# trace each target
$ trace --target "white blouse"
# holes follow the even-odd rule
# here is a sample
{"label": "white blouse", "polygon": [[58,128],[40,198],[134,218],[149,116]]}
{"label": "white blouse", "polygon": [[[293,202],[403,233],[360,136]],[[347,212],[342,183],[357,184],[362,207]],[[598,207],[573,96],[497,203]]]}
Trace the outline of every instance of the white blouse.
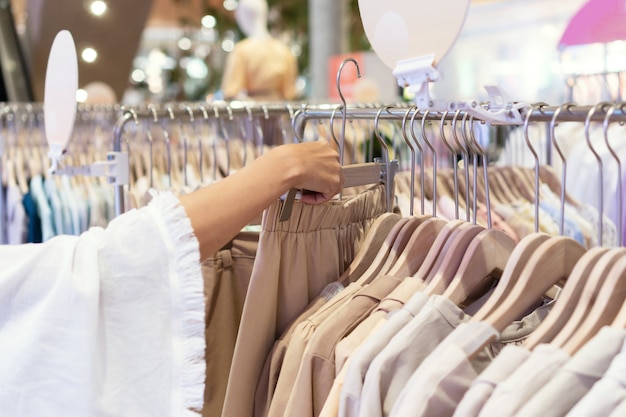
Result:
{"label": "white blouse", "polygon": [[204,301],[198,242],[183,208],[172,194],[164,193],[154,198],[149,206],[126,213],[113,220],[106,229],[93,228],[79,236],[57,236],[45,243],[0,247],[0,415],[16,417],[59,416],[194,416],[202,408],[204,373]]}

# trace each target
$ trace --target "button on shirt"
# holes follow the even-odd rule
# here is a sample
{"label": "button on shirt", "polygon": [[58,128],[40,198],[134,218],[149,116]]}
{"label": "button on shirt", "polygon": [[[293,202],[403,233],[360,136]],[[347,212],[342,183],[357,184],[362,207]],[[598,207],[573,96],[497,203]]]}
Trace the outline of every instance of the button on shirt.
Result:
{"label": "button on shirt", "polygon": [[594,384],[590,391],[575,405],[567,415],[570,417],[602,417],[610,415],[621,403],[626,400],[626,342],[622,347],[621,352],[612,360],[608,370],[600,380]]}
{"label": "button on shirt", "polygon": [[408,323],[419,314],[423,307],[427,304],[429,297],[425,294],[421,292],[416,292],[409,300],[404,307],[392,313],[386,322],[378,329],[354,352],[348,365],[341,394],[339,408],[339,417],[358,417],[361,403],[363,384],[370,365],[376,356],[387,346],[389,341]]}
{"label": "button on shirt", "polygon": [[580,399],[584,397],[595,383],[599,380],[609,367],[612,360],[619,352],[626,338],[626,330],[605,326],[590,340],[552,377],[550,381],[537,392],[515,415],[519,417],[531,417],[539,415],[543,417],[554,417],[566,415]]}

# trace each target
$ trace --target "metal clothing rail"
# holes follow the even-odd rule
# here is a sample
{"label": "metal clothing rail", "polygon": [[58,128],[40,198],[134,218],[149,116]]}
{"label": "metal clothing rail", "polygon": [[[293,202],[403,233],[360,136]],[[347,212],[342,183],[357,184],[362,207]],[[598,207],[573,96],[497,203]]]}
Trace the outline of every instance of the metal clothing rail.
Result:
{"label": "metal clothing rail", "polygon": [[[138,123],[145,120],[180,122],[184,117],[187,122],[198,120],[208,121],[225,118],[232,120],[236,117],[244,117],[250,119],[257,117],[267,119],[277,116],[288,116],[292,119],[301,103],[288,102],[276,103],[257,103],[237,101],[233,102],[203,103],[176,103],[136,108],[122,108],[122,113],[115,123],[113,130],[113,153],[122,152],[122,137],[127,123],[131,122]],[[115,212],[117,216],[124,212],[124,185],[115,185]]]}
{"label": "metal clothing rail", "polygon": [[[626,103],[611,103],[606,102],[591,106],[567,105],[566,110],[559,113],[558,117],[560,122],[585,122],[590,113],[590,121],[602,123],[609,109],[614,108],[611,121],[626,122]],[[408,109],[404,107],[389,107],[379,115],[379,108],[347,107],[345,114],[348,119],[357,120],[374,120],[377,116],[381,120],[393,120],[400,121],[406,116]],[[304,107],[296,112],[293,120],[294,132],[301,135],[304,131],[307,122],[313,120],[325,120],[343,115],[341,108],[314,108]],[[557,110],[563,106],[547,106],[529,108],[521,111],[523,118],[527,117],[529,111],[533,111],[530,115],[530,122],[550,122]],[[435,112],[430,112],[426,114],[426,120],[441,120],[443,114]],[[444,120],[452,120],[455,116],[456,112],[448,112]],[[466,113],[461,109],[456,117],[461,120]],[[411,114],[420,109],[414,108]]]}

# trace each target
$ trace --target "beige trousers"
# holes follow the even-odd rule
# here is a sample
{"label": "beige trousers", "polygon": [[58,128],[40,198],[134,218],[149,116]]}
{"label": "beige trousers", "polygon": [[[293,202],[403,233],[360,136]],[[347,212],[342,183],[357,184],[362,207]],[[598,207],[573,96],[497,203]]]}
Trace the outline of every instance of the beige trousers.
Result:
{"label": "beige trousers", "polygon": [[282,201],[278,201],[264,213],[257,255],[244,307],[230,372],[222,416],[227,417],[253,416],[255,391],[264,362],[275,341],[291,323],[321,291],[327,284],[336,280],[352,261],[371,223],[386,210],[384,186],[376,186],[352,198],[313,206],[295,202],[289,221],[280,222],[279,217]]}

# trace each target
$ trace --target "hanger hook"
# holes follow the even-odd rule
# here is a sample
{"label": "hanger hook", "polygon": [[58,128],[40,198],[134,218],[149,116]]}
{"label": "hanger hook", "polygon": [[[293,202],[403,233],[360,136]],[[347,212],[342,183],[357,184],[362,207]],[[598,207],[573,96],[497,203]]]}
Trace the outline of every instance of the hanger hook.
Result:
{"label": "hanger hook", "polygon": [[[463,158],[464,167],[465,187],[465,201],[466,221],[470,221],[470,213],[469,208],[470,196],[469,173],[468,169],[469,165],[469,153],[458,138],[457,129],[457,123],[461,110],[457,109],[452,119],[452,135],[453,139],[457,146]],[[456,165],[458,170],[458,165],[455,161],[455,167]],[[465,120],[465,116],[464,114],[463,120]]]}
{"label": "hanger hook", "polygon": [[415,148],[409,139],[406,130],[406,124],[408,117],[412,110],[418,109],[413,105],[408,108],[402,119],[402,136],[410,150],[411,156],[411,160],[410,195],[410,211],[409,215],[412,216],[414,215],[414,199],[415,175],[416,153]]}
{"label": "hanger hook", "polygon": [[549,125],[549,129],[550,133],[549,138],[551,143],[556,150],[562,162],[561,188],[560,203],[559,235],[563,236],[564,230],[565,202],[566,190],[567,168],[567,163],[566,158],[556,137],[555,130],[557,123],[557,119],[563,110],[568,111],[576,104],[572,102],[568,102],[558,107],[555,111]]}
{"label": "hanger hook", "polygon": [[426,128],[425,124],[427,117],[430,113],[430,110],[426,110],[422,115],[421,124],[421,132],[423,140],[431,151],[433,155],[433,198],[432,202],[433,208],[433,216],[437,217],[436,216],[437,202],[437,153],[435,148],[428,138],[426,132]]}
{"label": "hanger hook", "polygon": [[357,73],[357,78],[360,78],[361,76],[359,65],[357,61],[353,58],[345,58],[341,63],[337,72],[336,81],[336,87],[342,103],[342,123],[340,141],[339,147],[340,161],[341,166],[345,165],[344,164],[344,156],[345,134],[345,130],[347,115],[347,105],[346,100],[341,90],[341,75],[344,67],[348,62],[352,62],[355,65]]}
{"label": "hanger hook", "polygon": [[336,87],[342,103],[344,110],[346,106],[346,100],[342,92],[341,87],[341,75],[344,67],[348,62],[352,62],[355,65],[357,73],[357,78],[360,78],[361,76],[359,65],[356,59],[350,57],[345,59],[341,63],[337,72],[336,79]]}
{"label": "hanger hook", "polygon": [[525,142],[531,153],[534,159],[535,180],[534,199],[535,210],[534,223],[534,230],[536,234],[539,230],[539,203],[540,205],[539,196],[539,159],[538,154],[529,137],[529,126],[531,117],[535,110],[542,112],[543,107],[548,104],[541,102],[531,105],[526,115],[524,122],[524,134]]}
{"label": "hanger hook", "polygon": [[449,113],[446,109],[442,114],[440,121],[440,136],[442,141],[447,148],[451,153],[451,157],[453,172],[453,182],[454,190],[453,190],[455,206],[455,220],[459,220],[459,202],[458,179],[458,167],[456,163],[456,157],[457,153],[453,146],[449,143],[446,137],[445,132],[446,119]]}
{"label": "hanger hook", "polygon": [[[604,136],[607,147],[617,164],[618,168],[618,185],[617,189],[618,193],[617,201],[618,209],[617,213],[618,221],[618,245],[622,245],[622,226],[623,222],[622,215],[623,208],[622,193],[622,175],[621,177],[622,167],[621,160],[610,143],[608,136],[608,130],[611,118],[618,106],[623,115],[624,111],[624,103],[614,103],[607,111],[603,125]],[[599,241],[597,245],[602,246],[603,242]],[[602,222],[602,213],[600,216],[600,222]]]}
{"label": "hanger hook", "polygon": [[421,214],[424,215],[425,213],[425,181],[424,170],[425,172],[424,150],[416,135],[414,125],[416,118],[419,113],[419,109],[416,107],[414,112],[411,118],[410,125],[410,132],[414,142],[421,154],[420,163],[420,177],[421,199]]}

